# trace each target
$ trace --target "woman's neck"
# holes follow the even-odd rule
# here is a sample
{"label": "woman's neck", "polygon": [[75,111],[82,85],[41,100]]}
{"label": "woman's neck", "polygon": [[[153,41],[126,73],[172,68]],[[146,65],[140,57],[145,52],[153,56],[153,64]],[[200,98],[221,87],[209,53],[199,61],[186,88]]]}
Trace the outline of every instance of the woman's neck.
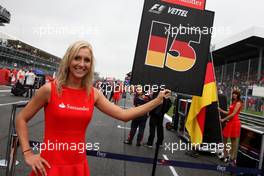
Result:
{"label": "woman's neck", "polygon": [[238,101],[239,100],[235,99],[232,101],[234,103]]}
{"label": "woman's neck", "polygon": [[68,77],[67,82],[66,80],[66,84],[68,87],[75,88],[82,88],[82,80],[80,79],[73,79],[72,77]]}

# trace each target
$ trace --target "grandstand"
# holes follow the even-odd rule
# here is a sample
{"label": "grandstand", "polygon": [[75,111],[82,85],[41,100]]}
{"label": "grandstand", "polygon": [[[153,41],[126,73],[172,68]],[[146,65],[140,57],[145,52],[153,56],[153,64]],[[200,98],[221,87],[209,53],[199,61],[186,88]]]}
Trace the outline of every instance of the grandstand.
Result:
{"label": "grandstand", "polygon": [[264,61],[263,57],[264,39],[264,29],[259,27],[252,27],[244,31],[227,39],[220,43],[216,44],[213,52],[213,56],[215,68],[216,77],[218,85],[218,88],[222,90],[229,98],[230,96],[232,87],[240,87],[242,96],[245,102],[245,110],[256,114],[263,115],[263,97],[256,97],[252,96],[252,91],[253,85],[264,86]]}
{"label": "grandstand", "polygon": [[46,74],[52,75],[57,70],[60,60],[60,58],[42,50],[31,45],[23,41],[4,33],[0,32],[0,67],[4,68],[3,67],[11,69],[18,68],[16,69],[22,68],[27,70],[28,69],[36,69],[41,70]]}
{"label": "grandstand", "polygon": [[0,26],[4,26],[5,23],[10,23],[10,20],[11,16],[10,12],[6,10],[6,9],[1,6],[0,7]]}

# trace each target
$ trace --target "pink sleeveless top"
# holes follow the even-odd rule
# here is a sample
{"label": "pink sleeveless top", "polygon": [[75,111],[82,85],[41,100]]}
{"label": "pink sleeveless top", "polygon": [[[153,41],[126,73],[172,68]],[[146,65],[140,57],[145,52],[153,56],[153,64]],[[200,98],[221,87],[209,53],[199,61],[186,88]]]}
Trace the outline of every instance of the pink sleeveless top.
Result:
{"label": "pink sleeveless top", "polygon": [[[94,89],[92,88],[88,97],[86,89],[74,89],[63,86],[62,90],[62,94],[58,96],[54,80],[52,81],[51,86],[50,102],[44,107],[45,113],[45,123],[44,142],[41,148],[41,156],[48,161],[52,168],[46,168],[47,172],[49,176],[63,176],[61,175],[74,176],[76,175],[81,176],[89,176],[90,174],[88,164],[86,157],[85,142],[85,132],[88,125],[91,120],[94,108]],[[34,175],[32,171],[31,175]]]}

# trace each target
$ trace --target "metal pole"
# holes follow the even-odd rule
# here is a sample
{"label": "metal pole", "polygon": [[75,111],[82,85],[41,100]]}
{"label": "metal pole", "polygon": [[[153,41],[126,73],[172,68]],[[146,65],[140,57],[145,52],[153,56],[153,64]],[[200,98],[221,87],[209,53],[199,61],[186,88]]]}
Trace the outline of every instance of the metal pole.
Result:
{"label": "metal pole", "polygon": [[257,78],[259,81],[261,78],[262,64],[263,49],[264,48],[260,48],[259,55],[258,67],[258,71]]}
{"label": "metal pole", "polygon": [[[123,167],[124,165],[124,170],[123,175],[126,176],[126,163],[124,160]],[[126,91],[123,93],[125,94],[124,105],[123,104],[125,110],[126,108],[126,97],[127,99]],[[125,141],[126,138],[126,131],[124,128],[123,133],[123,137]],[[124,144],[123,147],[124,153],[126,153],[126,148]],[[125,127],[125,122],[124,125]]]}
{"label": "metal pole", "polygon": [[261,149],[260,153],[259,164],[258,169],[262,170],[260,169],[264,168],[263,164],[264,164],[263,162],[264,158],[264,134],[262,134],[262,138]]}
{"label": "metal pole", "polygon": [[248,96],[248,87],[246,87],[246,91],[245,104],[245,110],[247,110],[247,106]]}
{"label": "metal pole", "polygon": [[152,175],[153,176],[155,176],[155,173],[157,164],[158,156],[159,149],[159,145],[160,144],[156,143],[155,154],[153,162]]}
{"label": "metal pole", "polygon": [[[153,176],[155,176],[156,166],[157,166],[158,154],[160,145],[158,139],[156,143],[155,154],[153,162],[152,175]],[[163,104],[161,105],[162,107],[162,111],[161,109],[162,113],[164,109],[164,106],[167,104],[164,104],[164,103],[166,100],[167,99],[163,98]],[[165,114],[161,114],[163,115],[160,117],[153,117],[156,118],[162,118],[162,122],[160,123],[163,123],[163,119]]]}
{"label": "metal pole", "polygon": [[[213,73],[215,81],[216,87],[217,85],[215,73],[214,65],[214,61],[212,52],[210,52],[211,61],[212,63]],[[220,128],[221,138],[223,142],[222,124],[220,121],[220,119],[219,117],[219,122]],[[219,105],[219,101],[218,94],[217,90],[214,91],[216,91],[217,101],[218,107],[221,107]],[[220,117],[221,115],[219,111],[218,112],[218,116]]]}
{"label": "metal pole", "polygon": [[251,63],[251,59],[249,59],[248,67],[247,80],[248,82],[250,73]]}
{"label": "metal pole", "polygon": [[13,103],[12,108],[10,120],[9,127],[8,139],[7,144],[6,154],[6,158],[4,159],[6,159],[5,163],[7,167],[7,163],[9,159],[11,150],[12,142],[11,140],[13,132],[14,132],[14,128],[13,124],[14,126],[13,120],[14,122],[14,117],[16,113],[16,108],[14,104]]}
{"label": "metal pole", "polygon": [[223,82],[224,70],[224,66],[226,65],[222,65],[221,74],[221,86]]}
{"label": "metal pole", "polygon": [[225,61],[224,69],[223,80],[223,82],[226,78],[227,80],[227,61]]}
{"label": "metal pole", "polygon": [[233,65],[233,69],[232,82],[232,88],[233,86],[235,76],[236,66],[236,61]]}
{"label": "metal pole", "polygon": [[15,169],[16,159],[17,150],[18,144],[18,138],[17,134],[12,134],[11,137],[11,145],[9,158],[7,162],[6,176],[14,176]]}
{"label": "metal pole", "polygon": [[2,160],[1,166],[6,167],[6,176],[13,176],[14,174],[14,172],[15,166],[19,164],[19,163],[20,162],[16,161],[16,155],[18,144],[18,139],[15,128],[15,121],[16,113],[16,109],[19,108],[25,107],[28,101],[20,101],[20,103],[14,104],[12,106],[11,116],[9,126],[9,130],[7,146],[6,157],[4,161]]}

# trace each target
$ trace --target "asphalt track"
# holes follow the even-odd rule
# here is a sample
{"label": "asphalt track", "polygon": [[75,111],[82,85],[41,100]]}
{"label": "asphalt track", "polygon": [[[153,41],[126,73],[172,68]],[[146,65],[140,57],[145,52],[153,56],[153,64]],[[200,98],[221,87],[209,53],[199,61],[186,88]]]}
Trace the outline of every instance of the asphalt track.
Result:
{"label": "asphalt track", "polygon": [[[100,112],[99,110],[95,109],[92,121],[87,129],[86,136],[86,142],[94,144],[99,142],[99,147],[101,151],[135,156],[148,157],[154,157],[155,148],[150,149],[143,146],[137,147],[135,146],[135,142],[130,146],[123,143],[129,132],[130,122],[126,123],[116,120]],[[151,176],[152,165],[148,164],[129,162],[93,157],[88,155],[88,161],[92,176]],[[0,86],[0,159],[5,158],[8,129],[11,111],[11,103],[26,100],[24,97],[16,97],[11,95],[9,91],[10,87]],[[213,155],[199,155],[198,159],[185,154],[185,151],[177,151],[173,153],[162,148],[159,153],[159,158],[162,159],[185,161],[197,163],[212,164],[223,164]],[[206,176],[204,175],[212,176],[225,175],[218,172],[212,171],[163,166],[158,165],[156,171],[156,176]],[[29,134],[31,140],[42,141],[43,137],[43,129],[44,125],[43,116],[43,109],[29,122]],[[20,176],[28,175],[28,173],[32,170],[25,164],[19,148],[17,159],[20,163],[16,168],[15,175]],[[165,130],[164,129],[165,143],[179,143],[180,139],[176,133]],[[124,99],[120,102],[120,106],[131,107],[132,98],[128,97],[124,103]],[[147,124],[143,142],[147,141],[148,133],[148,121]],[[0,167],[0,176],[5,175],[5,168]],[[169,120],[165,117],[164,124]]]}

